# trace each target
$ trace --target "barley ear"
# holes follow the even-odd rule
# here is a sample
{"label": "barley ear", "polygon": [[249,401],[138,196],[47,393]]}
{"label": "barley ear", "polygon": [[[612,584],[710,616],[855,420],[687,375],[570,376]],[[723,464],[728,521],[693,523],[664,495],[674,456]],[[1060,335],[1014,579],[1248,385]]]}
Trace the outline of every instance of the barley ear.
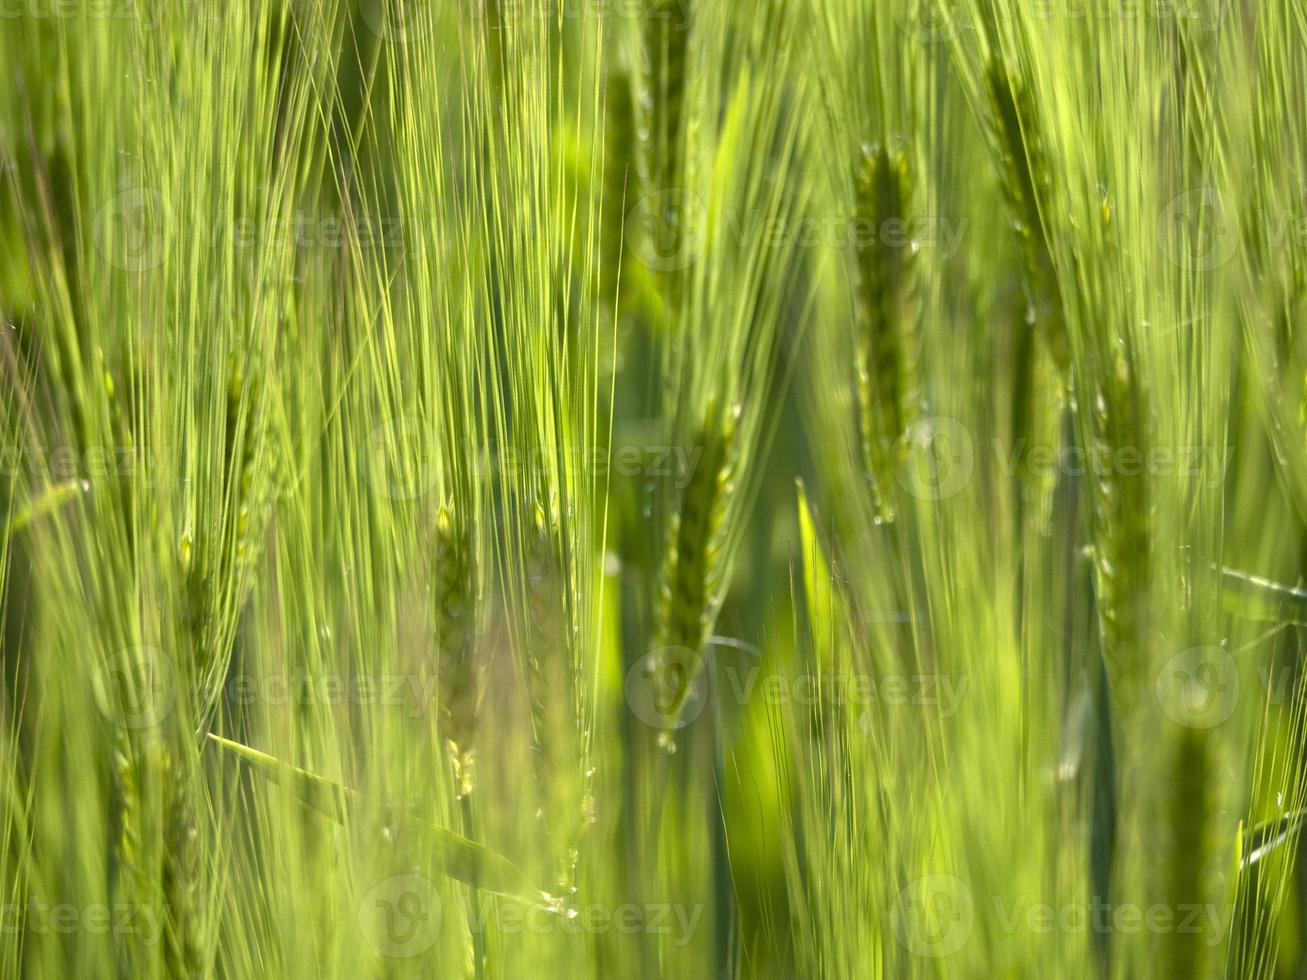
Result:
{"label": "barley ear", "polygon": [[665,191],[679,186],[680,172],[679,160],[685,111],[685,94],[689,36],[688,5],[678,0],[653,0],[646,14],[642,39],[648,97],[643,100],[644,117],[640,129],[644,146],[646,172],[655,183],[654,190]]}
{"label": "barley ear", "polygon": [[593,809],[585,742],[584,686],[569,609],[568,543],[560,528],[556,504],[535,506],[525,557],[528,623],[526,656],[528,693],[531,705],[534,770],[546,813],[546,830],[555,864],[555,883],[561,895],[572,892],[581,841],[592,821]]}
{"label": "barley ear", "polygon": [[996,55],[988,64],[985,77],[993,140],[996,146],[1003,187],[1023,258],[1027,309],[1024,323],[1020,327],[1012,427],[1023,453],[1018,475],[1034,526],[1047,534],[1057,476],[1056,467],[1033,468],[1028,464],[1036,451],[1062,448],[1062,420],[1070,358],[1062,296],[1055,272],[1048,235],[1039,209],[1049,196],[1050,167],[1030,94],[1020,75]]}
{"label": "barley ear", "polygon": [[[723,412],[714,401],[710,402],[695,448],[702,448],[701,459],[680,499],[679,510],[672,519],[663,578],[653,681],[662,688],[660,703],[669,707],[665,717],[674,724],[691,690],[699,662],[720,602],[723,579],[721,557],[725,540],[727,508],[735,488],[735,444],[741,406],[735,405]],[[664,732],[661,741],[670,747],[670,732]]]}
{"label": "barley ear", "polygon": [[[151,734],[140,736],[125,727],[116,732],[112,758],[115,788],[115,835],[113,853],[115,865],[115,902],[151,903],[157,895],[153,843],[157,838],[156,808],[151,805],[152,782],[146,770],[149,756],[141,742]],[[127,940],[120,940],[120,955],[128,962],[143,967],[148,960],[140,949]]]}
{"label": "barley ear", "polygon": [[[182,750],[175,737],[156,731],[133,732],[123,728],[115,736],[113,760],[116,789],[116,829],[114,857],[117,864],[117,888],[123,902],[162,903],[163,942],[162,959],[167,977],[185,978],[204,975],[198,924],[201,917],[201,862],[193,775],[179,771]],[[129,948],[125,953],[132,960],[141,955],[145,964],[150,958],[147,951]]]}
{"label": "barley ear", "polygon": [[235,515],[227,561],[233,570],[239,571],[247,561],[253,501],[254,471],[258,455],[259,437],[257,407],[258,403],[257,392],[248,381],[244,365],[239,358],[233,357],[228,382],[226,417],[227,486]]}
{"label": "barley ear", "polygon": [[255,505],[255,470],[259,461],[260,427],[257,390],[248,378],[241,358],[233,353],[229,363],[224,404],[221,483],[223,499],[216,505],[216,513],[203,514],[195,529],[187,529],[178,544],[178,559],[183,582],[182,615],[196,675],[201,681],[200,698],[205,713],[213,708],[231,656],[231,636],[239,610],[244,599],[254,531],[252,521]]}
{"label": "barley ear", "polygon": [[183,770],[180,751],[173,749],[164,755],[162,779],[166,789],[163,865],[163,893],[166,904],[166,960],[170,976],[184,978],[203,975],[198,927],[201,914],[200,847],[194,784],[197,777]]}
{"label": "barley ear", "polygon": [[994,56],[986,67],[985,80],[991,136],[996,148],[1004,192],[1018,237],[1025,266],[1028,307],[1027,319],[1043,336],[1060,370],[1069,370],[1070,356],[1063,313],[1063,304],[1040,207],[1047,198],[1051,171],[1029,91],[1018,73],[1008,67],[1002,58]]}
{"label": "barley ear", "polygon": [[914,284],[912,245],[906,241],[889,241],[883,231],[892,222],[907,222],[911,205],[911,184],[906,157],[881,146],[863,151],[856,174],[855,185],[858,217],[877,230],[873,240],[858,253],[857,332],[856,371],[864,463],[873,483],[878,518],[892,521],[894,513],[891,495],[896,467],[894,448],[903,432],[918,418],[922,393],[920,382],[920,345]]}
{"label": "barley ear", "polygon": [[[1146,475],[1118,472],[1103,466],[1091,476],[1093,492],[1097,608],[1111,690],[1127,714],[1142,685],[1140,681],[1148,627],[1148,593],[1151,577],[1148,547],[1151,509]],[[1148,451],[1146,398],[1136,376],[1137,367],[1128,343],[1115,344],[1107,362],[1099,366],[1089,414],[1090,450],[1100,458],[1109,458],[1122,447],[1133,447],[1146,456]]]}
{"label": "barley ear", "polygon": [[440,699],[439,725],[451,762],[458,796],[462,799],[473,791],[475,784],[474,763],[477,720],[483,688],[483,665],[478,661],[476,647],[475,606],[477,599],[477,572],[473,534],[470,523],[452,503],[441,507],[436,524],[434,601]]}

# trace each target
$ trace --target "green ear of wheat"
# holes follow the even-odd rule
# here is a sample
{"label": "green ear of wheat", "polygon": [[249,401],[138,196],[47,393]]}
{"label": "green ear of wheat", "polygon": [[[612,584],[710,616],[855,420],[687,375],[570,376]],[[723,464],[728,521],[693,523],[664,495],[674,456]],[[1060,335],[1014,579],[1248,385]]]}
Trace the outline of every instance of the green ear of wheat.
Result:
{"label": "green ear of wheat", "polygon": [[855,179],[857,217],[876,231],[871,242],[858,252],[858,266],[856,371],[863,455],[876,494],[877,512],[881,520],[894,519],[892,494],[897,466],[893,451],[901,436],[920,414],[920,339],[917,318],[912,244],[885,233],[894,221],[905,227],[910,216],[912,188],[907,159],[882,145],[862,152]]}
{"label": "green ear of wheat", "polygon": [[997,150],[1003,186],[1025,261],[1028,298],[1031,305],[1028,317],[1033,324],[1046,323],[1045,331],[1059,365],[1065,369],[1069,362],[1069,353],[1061,322],[1062,312],[1060,295],[1040,209],[1048,198],[1047,183],[1050,173],[1032,99],[1018,72],[1009,68],[1001,57],[995,55],[986,67],[985,82],[990,124]]}
{"label": "green ear of wheat", "polygon": [[475,746],[480,706],[484,688],[484,665],[477,656],[476,605],[479,595],[475,546],[471,524],[461,509],[450,503],[440,509],[435,527],[434,595],[440,707],[439,724],[453,770],[457,793],[461,799],[472,793],[475,786]]}
{"label": "green ear of wheat", "polygon": [[645,159],[644,168],[656,191],[666,191],[678,187],[685,112],[686,77],[690,34],[687,13],[691,8],[678,0],[654,0],[646,11],[643,24],[642,49],[648,97],[645,101],[641,130]]}
{"label": "green ear of wheat", "polygon": [[[722,581],[721,554],[724,543],[727,510],[735,485],[734,447],[740,412],[738,404],[722,411],[714,400],[709,405],[694,446],[703,450],[697,467],[680,498],[679,510],[673,515],[665,560],[656,639],[657,658],[653,679],[662,689],[661,703],[668,706],[666,716],[674,725],[690,693],[721,597]],[[670,732],[663,732],[663,743],[670,745]]]}
{"label": "green ear of wheat", "polygon": [[1030,505],[1035,527],[1047,534],[1057,476],[1056,467],[1031,467],[1032,455],[1048,450],[1055,454],[1062,445],[1062,416],[1070,357],[1062,300],[1041,208],[1049,199],[1050,168],[1033,101],[1021,75],[996,55],[988,63],[984,77],[990,124],[1004,190],[1025,267],[1024,286],[1027,302],[1025,323],[1017,326],[1019,333],[1012,429],[1020,451],[1018,475]]}
{"label": "green ear of wheat", "polygon": [[533,762],[542,801],[558,894],[573,893],[581,844],[595,816],[586,741],[585,681],[577,635],[570,622],[568,590],[573,587],[570,546],[562,531],[556,506],[536,505],[525,557],[527,616],[527,685],[532,714]]}

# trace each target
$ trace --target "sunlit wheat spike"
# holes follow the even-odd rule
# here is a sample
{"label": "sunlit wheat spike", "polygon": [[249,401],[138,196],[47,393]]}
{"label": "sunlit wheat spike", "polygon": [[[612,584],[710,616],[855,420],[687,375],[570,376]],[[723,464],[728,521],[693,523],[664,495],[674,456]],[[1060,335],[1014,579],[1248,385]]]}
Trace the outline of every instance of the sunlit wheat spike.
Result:
{"label": "sunlit wheat spike", "polygon": [[[1143,663],[1141,655],[1146,643],[1150,558],[1147,546],[1150,524],[1150,505],[1147,475],[1141,472],[1124,472],[1112,467],[1099,467],[1092,475],[1098,613],[1108,674],[1114,696],[1128,703],[1137,698]],[[1146,394],[1140,389],[1130,346],[1123,342],[1114,344],[1109,362],[1103,367],[1088,410],[1094,443],[1090,448],[1105,459],[1122,446],[1148,452]]]}
{"label": "sunlit wheat spike", "polygon": [[998,156],[1000,175],[1025,267],[1026,323],[1019,325],[1016,398],[1012,428],[1021,448],[1018,474],[1035,528],[1047,534],[1058,473],[1055,466],[1031,467],[1030,462],[1038,453],[1057,452],[1062,447],[1063,407],[1070,356],[1061,296],[1041,208],[1048,205],[1051,175],[1036,108],[1020,73],[995,54],[986,67],[985,82],[990,124]]}
{"label": "sunlit wheat spike", "polygon": [[211,707],[231,655],[231,631],[246,591],[258,487],[261,481],[254,472],[259,459],[261,418],[258,409],[258,388],[241,357],[233,352],[229,360],[224,388],[220,499],[214,502],[213,509],[202,512],[202,521],[185,531],[178,545],[179,564],[183,575],[183,618],[197,676],[203,680],[202,703]]}
{"label": "sunlit wheat spike", "polygon": [[441,507],[436,521],[434,565],[434,610],[438,664],[441,734],[449,754],[459,795],[466,796],[475,788],[475,745],[480,705],[484,687],[484,665],[478,657],[477,644],[476,605],[479,595],[474,533],[469,520],[457,506],[451,503]]}
{"label": "sunlit wheat spike", "polygon": [[231,531],[230,568],[238,565],[246,559],[254,485],[254,470],[259,448],[259,439],[257,390],[241,357],[233,356],[229,374],[226,399],[226,433],[225,437],[228,491],[236,517]]}
{"label": "sunlit wheat spike", "polygon": [[1028,318],[1042,331],[1060,369],[1065,371],[1070,361],[1063,317],[1062,302],[1041,211],[1048,199],[1051,174],[1039,128],[1039,120],[1029,92],[1018,71],[1011,69],[1000,56],[994,55],[986,66],[984,83],[988,103],[989,123],[999,159],[1000,174],[1025,264],[1027,297],[1030,308]]}
{"label": "sunlit wheat spike", "polygon": [[985,79],[992,125],[1002,167],[1001,175],[1017,229],[1027,247],[1037,247],[1042,237],[1042,224],[1039,211],[1040,193],[1036,175],[1046,176],[1039,143],[1034,136],[1033,107],[1027,91],[1018,74],[1010,69],[1001,57],[996,54],[987,65]]}
{"label": "sunlit wheat spike", "polygon": [[[158,903],[163,944],[162,962],[167,977],[186,978],[204,974],[201,931],[203,886],[195,778],[178,763],[185,749],[161,730],[132,731],[121,727],[114,737],[113,762],[117,799],[114,850],[119,895],[126,901]],[[152,951],[133,945],[126,955],[144,970]]]}
{"label": "sunlit wheat spike", "polygon": [[536,505],[525,556],[528,629],[526,657],[528,694],[531,702],[534,770],[545,806],[546,833],[552,846],[557,890],[564,895],[572,890],[580,843],[592,819],[593,805],[585,747],[584,680],[576,636],[570,627],[567,540],[562,534],[555,506]]}
{"label": "sunlit wheat spike", "polygon": [[562,746],[558,740],[577,724],[577,706],[574,701],[577,680],[569,630],[564,569],[565,557],[561,550],[567,548],[556,519],[544,506],[536,505],[525,554],[527,625],[527,678],[533,718],[533,731],[541,772],[551,772],[554,764],[567,758],[567,749],[575,750],[576,745]]}
{"label": "sunlit wheat spike", "polygon": [[144,815],[140,781],[137,772],[136,749],[133,745],[130,730],[120,727],[115,733],[113,763],[117,797],[118,836],[115,845],[115,853],[124,879],[132,882],[129,890],[141,895],[143,887],[141,876],[144,859],[144,829],[142,825]]}
{"label": "sunlit wheat spike", "polygon": [[148,793],[150,789],[149,776],[143,771],[148,761],[139,740],[127,728],[119,728],[115,734],[113,757],[116,797],[116,837],[113,843],[113,855],[117,870],[116,893],[137,900],[154,894],[152,867],[153,841],[157,839],[156,824]]}
{"label": "sunlit wheat spike", "polygon": [[672,531],[663,591],[662,639],[668,643],[685,647],[698,653],[703,648],[710,617],[714,614],[721,584],[719,561],[729,497],[734,489],[734,444],[740,413],[738,405],[723,411],[710,401],[703,426],[696,436],[694,446],[703,450],[696,468],[681,496]]}
{"label": "sunlit wheat spike", "polygon": [[200,929],[202,909],[201,853],[194,777],[179,764],[179,752],[175,749],[162,757],[163,770],[160,776],[166,794],[162,876],[162,891],[166,905],[166,961],[170,977],[187,978],[203,974]]}
{"label": "sunlit wheat spike", "polygon": [[910,215],[912,190],[906,157],[881,146],[863,151],[856,174],[857,217],[876,230],[872,241],[858,251],[857,353],[856,362],[862,442],[866,468],[873,481],[881,520],[892,519],[894,511],[891,494],[894,483],[894,448],[901,435],[920,415],[920,341],[914,292],[913,243],[890,235],[896,224],[905,229]]}
{"label": "sunlit wheat spike", "polygon": [[653,683],[666,686],[667,717],[674,721],[691,689],[692,676],[704,647],[721,598],[722,580],[720,560],[726,529],[726,513],[734,487],[734,446],[740,411],[738,404],[724,410],[711,400],[693,446],[703,450],[696,468],[680,498],[678,511],[673,516],[665,560],[656,645],[658,662],[654,667]]}

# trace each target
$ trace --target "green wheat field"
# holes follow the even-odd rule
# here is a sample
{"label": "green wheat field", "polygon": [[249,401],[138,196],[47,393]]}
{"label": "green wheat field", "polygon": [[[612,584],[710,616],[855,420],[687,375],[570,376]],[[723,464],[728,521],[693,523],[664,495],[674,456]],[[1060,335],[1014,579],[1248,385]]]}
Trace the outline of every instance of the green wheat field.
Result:
{"label": "green wheat field", "polygon": [[1307,0],[0,0],[0,978],[895,980],[1307,979],[1307,675],[1300,664],[1307,639]]}

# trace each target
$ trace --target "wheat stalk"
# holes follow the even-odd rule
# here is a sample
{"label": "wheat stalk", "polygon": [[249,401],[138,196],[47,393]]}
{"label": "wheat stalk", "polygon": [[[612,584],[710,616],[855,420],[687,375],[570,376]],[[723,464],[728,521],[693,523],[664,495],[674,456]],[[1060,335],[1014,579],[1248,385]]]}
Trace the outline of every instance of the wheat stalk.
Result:
{"label": "wheat stalk", "polygon": [[641,128],[645,165],[650,188],[656,191],[666,191],[680,187],[680,156],[685,136],[687,67],[690,33],[688,21],[690,6],[678,0],[653,0],[645,11],[642,23],[641,49],[647,94]]}

